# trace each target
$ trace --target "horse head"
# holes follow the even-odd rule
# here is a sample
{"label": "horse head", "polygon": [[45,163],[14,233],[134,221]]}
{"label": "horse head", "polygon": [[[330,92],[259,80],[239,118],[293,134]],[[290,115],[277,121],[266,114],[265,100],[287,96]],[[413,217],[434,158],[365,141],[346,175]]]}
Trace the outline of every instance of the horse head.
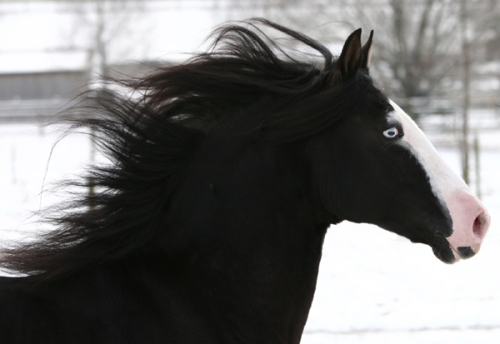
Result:
{"label": "horse head", "polygon": [[354,90],[344,92],[343,107],[350,110],[338,124],[322,134],[314,143],[320,143],[309,151],[310,155],[326,163],[314,165],[314,178],[321,203],[333,218],[332,222],[343,220],[371,223],[407,238],[414,242],[430,245],[435,255],[441,260],[448,263],[471,257],[477,253],[490,224],[490,217],[486,209],[465,184],[446,164],[428,139],[411,118],[395,103],[374,86],[369,75],[373,31],[366,45],[361,45],[361,30],[357,30],[348,37],[332,72],[332,81],[336,86]]}

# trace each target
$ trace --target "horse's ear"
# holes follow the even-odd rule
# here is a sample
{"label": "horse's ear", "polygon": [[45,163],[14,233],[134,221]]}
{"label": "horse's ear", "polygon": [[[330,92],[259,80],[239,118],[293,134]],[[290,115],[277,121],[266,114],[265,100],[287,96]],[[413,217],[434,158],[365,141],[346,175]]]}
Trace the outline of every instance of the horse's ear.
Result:
{"label": "horse's ear", "polygon": [[372,46],[374,30],[371,30],[370,35],[368,40],[362,48],[362,59],[361,68],[368,70],[370,69],[370,64],[372,53]]}
{"label": "horse's ear", "polygon": [[359,69],[361,65],[362,61],[362,57],[361,36],[362,29],[360,28],[352,33],[347,39],[344,45],[341,53],[335,65],[334,73],[341,78],[339,80],[345,80],[355,75]]}

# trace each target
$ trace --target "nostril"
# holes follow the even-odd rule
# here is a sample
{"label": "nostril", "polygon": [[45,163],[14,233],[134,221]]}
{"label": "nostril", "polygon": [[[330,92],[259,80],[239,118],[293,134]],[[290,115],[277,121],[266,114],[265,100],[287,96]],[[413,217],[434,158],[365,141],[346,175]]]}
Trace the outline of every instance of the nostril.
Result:
{"label": "nostril", "polygon": [[485,213],[484,212],[479,215],[476,218],[473,224],[473,232],[478,239],[482,240],[484,237],[488,229],[489,225],[489,216]]}

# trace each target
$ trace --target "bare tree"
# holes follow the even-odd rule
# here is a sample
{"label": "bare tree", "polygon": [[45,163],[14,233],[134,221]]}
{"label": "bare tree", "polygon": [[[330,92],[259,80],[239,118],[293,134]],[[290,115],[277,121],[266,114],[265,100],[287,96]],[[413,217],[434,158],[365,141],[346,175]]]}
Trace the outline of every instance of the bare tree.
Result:
{"label": "bare tree", "polygon": [[123,59],[127,54],[126,49],[132,49],[133,46],[142,43],[140,42],[126,39],[131,36],[132,30],[138,30],[137,25],[137,20],[145,10],[145,0],[87,0],[85,1],[70,1],[65,3],[68,9],[75,14],[75,20],[74,25],[71,31],[71,36],[80,36],[84,45],[82,48],[87,50],[88,54],[87,59],[91,75],[94,79],[108,77],[110,72],[109,67],[111,51],[115,52],[119,51]]}
{"label": "bare tree", "polygon": [[469,118],[470,96],[470,82],[471,66],[470,45],[469,38],[467,33],[468,29],[468,21],[467,4],[466,0],[460,0],[460,29],[461,45],[462,65],[463,71],[462,94],[463,98],[462,107],[461,143],[462,167],[462,176],[465,182],[468,184],[470,183],[469,169],[470,169],[469,156]]}
{"label": "bare tree", "polygon": [[391,83],[390,89],[395,93],[391,96],[396,97],[409,114],[418,120],[419,110],[415,106],[415,100],[427,100],[432,96],[444,96],[451,86],[453,73],[459,64],[458,8],[456,2],[452,0],[384,0],[374,1],[358,0],[352,1],[342,0],[342,7],[346,17],[359,19],[364,27],[376,29],[377,64],[375,67],[385,80]]}
{"label": "bare tree", "polygon": [[458,7],[454,0],[338,0],[329,2],[320,0],[255,0],[251,2],[244,0],[234,0],[230,2],[234,11],[248,15],[259,14],[306,32],[314,31],[314,36],[327,44],[336,43],[350,31],[361,26],[367,31],[374,29],[376,33],[375,46],[378,64],[374,64],[374,73],[384,86],[393,92],[391,96],[396,97],[405,109],[414,117],[418,117],[418,111],[412,107],[412,100],[424,99],[445,89],[443,85],[450,82],[449,77],[459,64]]}
{"label": "bare tree", "polygon": [[[74,26],[70,32],[71,38],[79,36],[83,43],[83,47],[87,52],[87,62],[91,83],[98,97],[104,97],[108,95],[106,91],[106,82],[101,81],[111,76],[110,66],[110,55],[112,51],[120,51],[123,59],[127,54],[123,50],[123,39],[131,36],[131,30],[137,30],[136,24],[138,16],[142,13],[145,4],[143,0],[87,0],[85,1],[77,1],[63,2],[67,9],[75,15]],[[93,164],[96,158],[95,139],[94,134],[90,133],[91,145],[89,160]],[[89,187],[88,191],[90,196],[94,195],[94,182],[90,176],[88,182]],[[125,47],[130,49],[130,44],[135,45],[139,43],[129,40]],[[72,38],[71,44],[75,44]]]}
{"label": "bare tree", "polygon": [[336,16],[336,8],[335,1],[313,0],[215,0],[218,9],[225,12],[227,19],[232,20],[237,20],[246,19],[254,17],[262,17],[305,33],[311,35],[325,44],[329,44],[334,43],[340,46],[343,42],[346,34],[350,33],[345,30],[345,21],[339,19],[340,17]]}
{"label": "bare tree", "polygon": [[[472,100],[472,94],[471,86],[472,82],[477,75],[474,74],[474,68],[487,60],[487,48],[492,46],[488,43],[500,41],[500,31],[498,27],[498,21],[500,18],[500,7],[497,0],[484,1],[472,0],[460,0],[460,21],[461,58],[462,72],[461,76],[462,84],[460,96],[461,100],[461,115],[460,142],[462,162],[462,177],[467,183],[471,183],[470,162],[471,139],[469,119]],[[475,161],[476,167],[475,171],[476,185],[476,191],[480,194],[479,145],[477,135],[475,135],[474,142]]]}

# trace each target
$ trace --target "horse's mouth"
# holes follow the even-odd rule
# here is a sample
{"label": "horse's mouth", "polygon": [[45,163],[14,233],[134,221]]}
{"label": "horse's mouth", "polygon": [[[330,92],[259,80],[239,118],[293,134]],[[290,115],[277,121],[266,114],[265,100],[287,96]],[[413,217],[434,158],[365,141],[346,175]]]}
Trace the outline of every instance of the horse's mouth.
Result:
{"label": "horse's mouth", "polygon": [[433,252],[436,257],[445,263],[450,264],[454,263],[462,259],[468,259],[474,256],[477,253],[470,247],[459,247],[455,249],[446,239],[445,242],[439,241],[439,243],[435,243],[432,247]]}
{"label": "horse's mouth", "polygon": [[456,262],[457,260],[450,245],[448,244],[447,248],[446,246],[439,245],[439,247],[437,246],[432,246],[432,249],[435,256],[443,262],[448,264],[452,264]]}

